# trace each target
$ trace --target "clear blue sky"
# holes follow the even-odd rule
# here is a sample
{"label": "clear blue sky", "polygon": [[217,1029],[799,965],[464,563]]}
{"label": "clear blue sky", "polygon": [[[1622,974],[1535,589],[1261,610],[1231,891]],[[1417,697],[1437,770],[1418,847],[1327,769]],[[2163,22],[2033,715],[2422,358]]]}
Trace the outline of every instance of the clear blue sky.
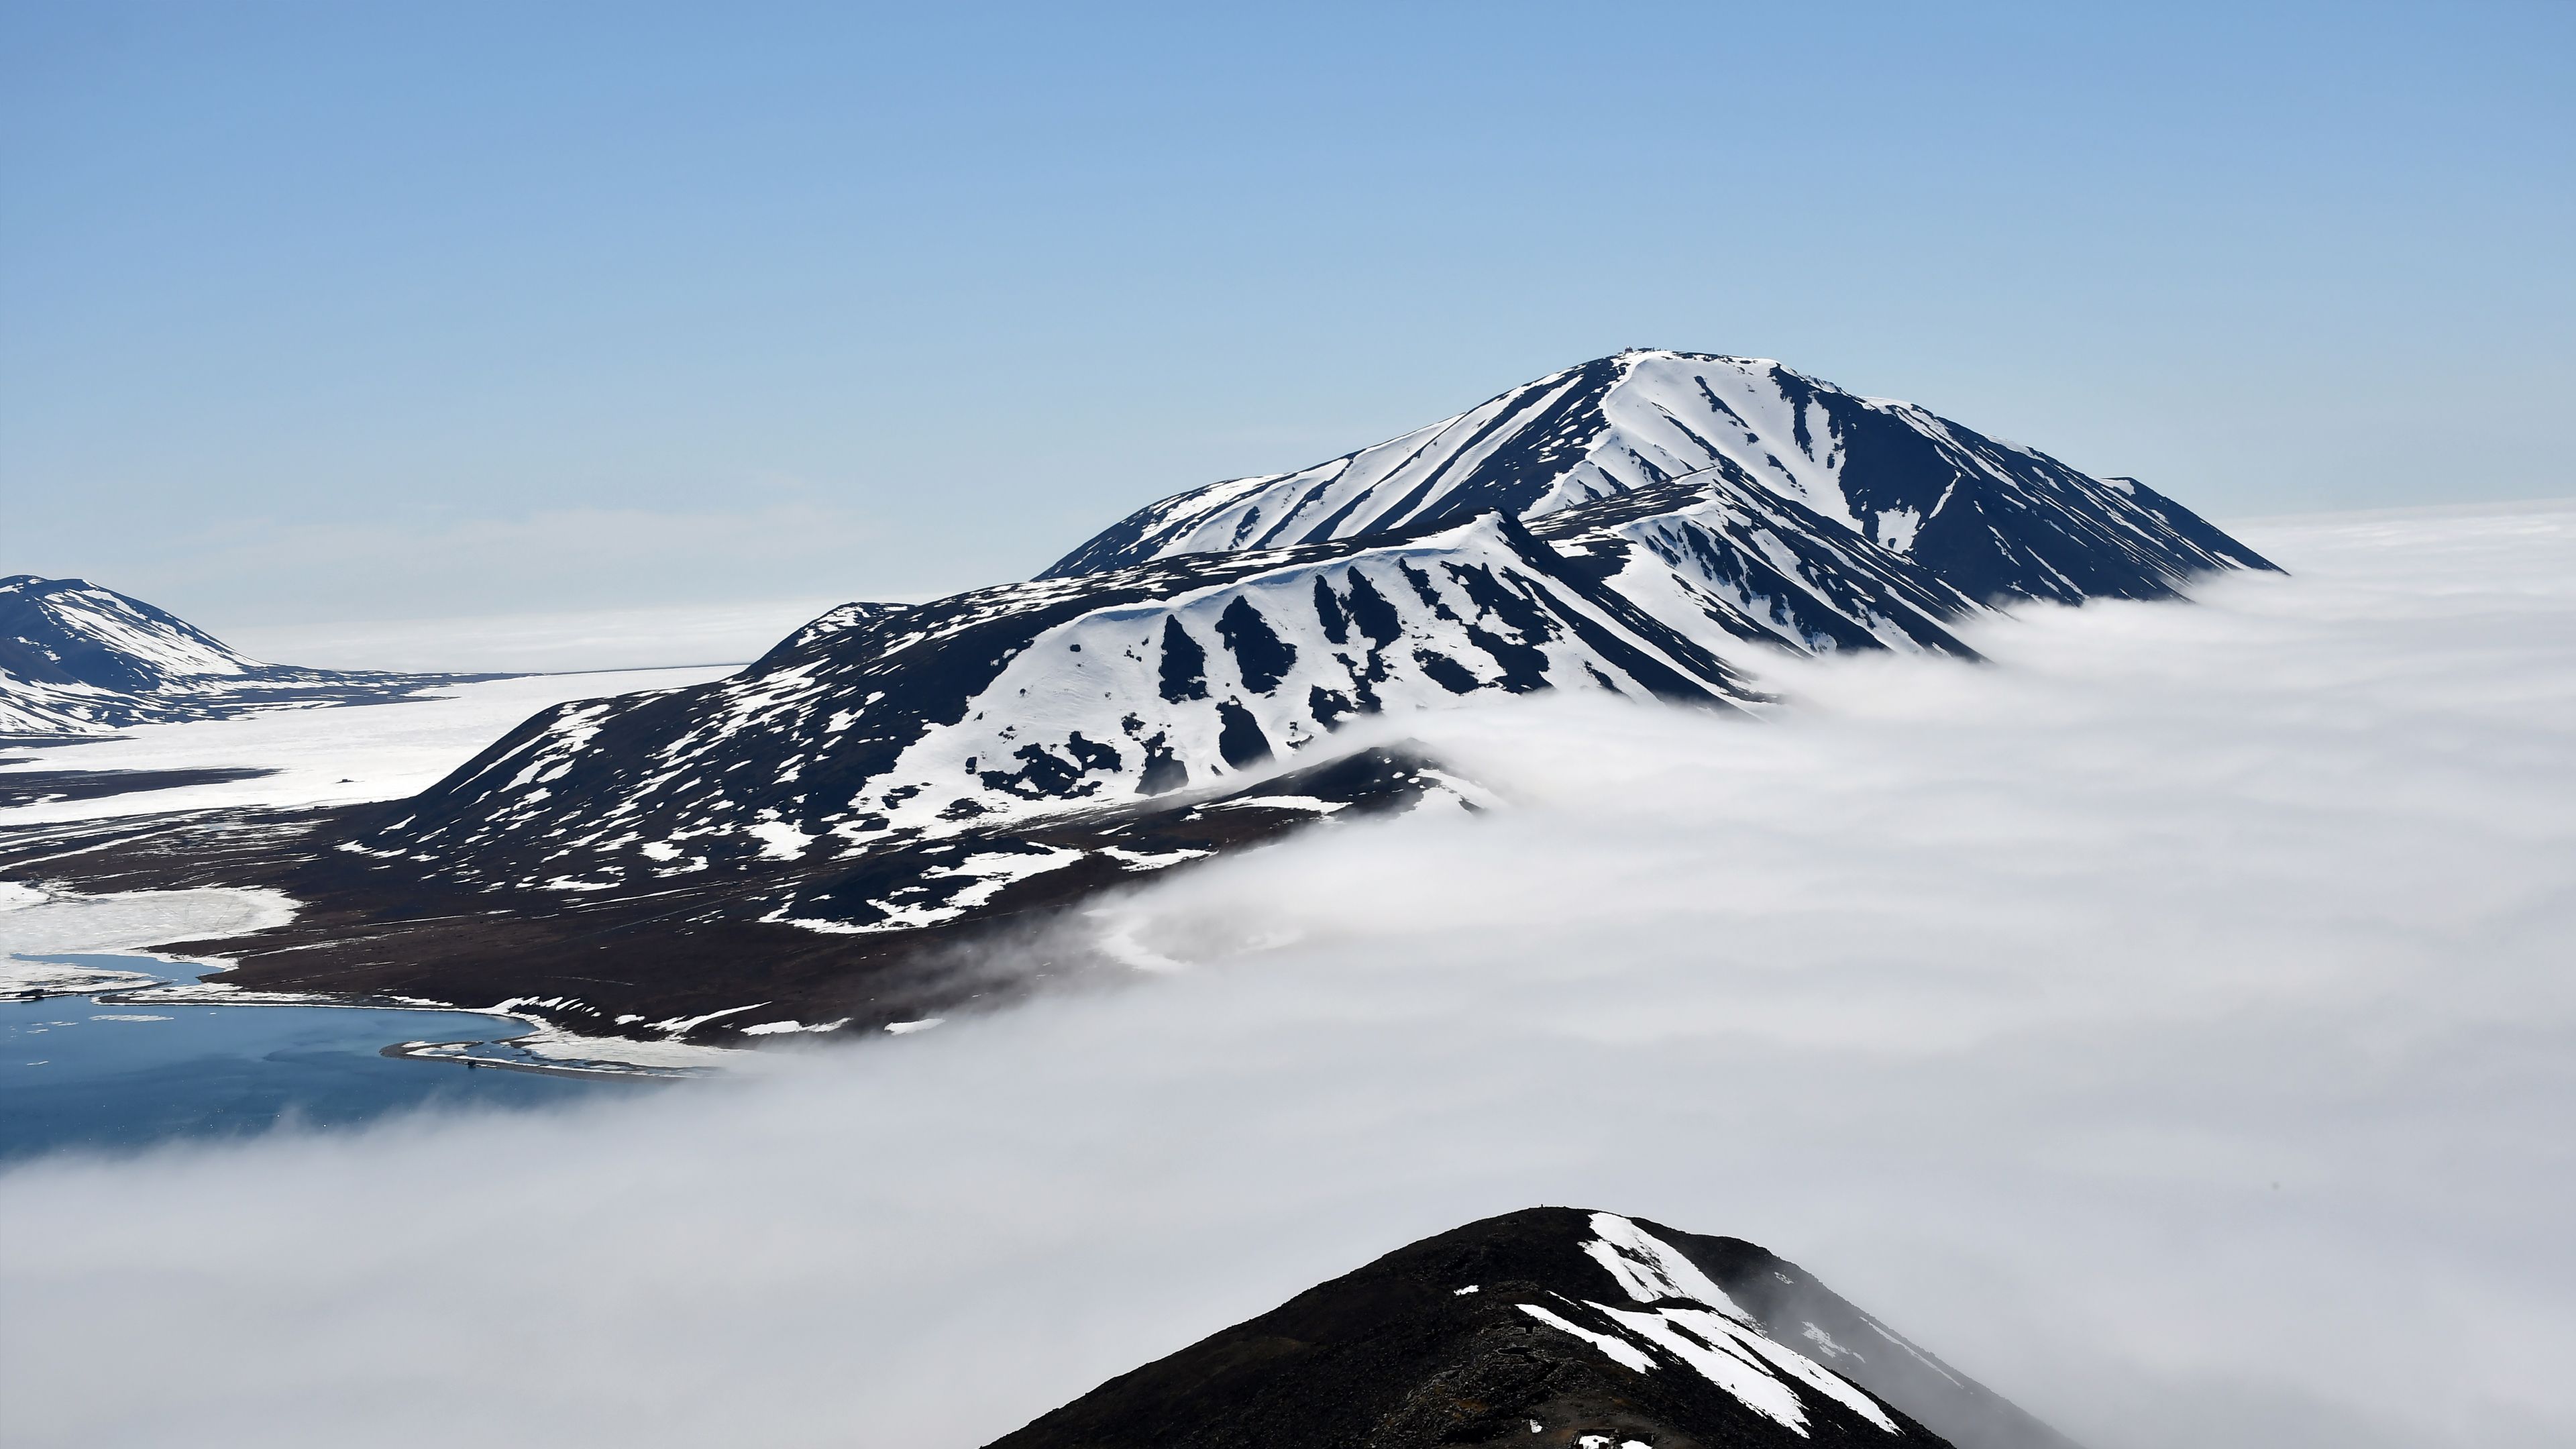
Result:
{"label": "clear blue sky", "polygon": [[1432,419],[1548,370],[1632,344],[1770,355],[1864,392],[1905,397],[2098,472],[2133,472],[2215,515],[2565,494],[2576,303],[2576,4],[1761,5],[1226,7],[13,3],[0,6],[0,570],[87,575],[223,626],[769,597],[910,595],[1025,575],[1138,502],[1215,477],[1300,466]]}

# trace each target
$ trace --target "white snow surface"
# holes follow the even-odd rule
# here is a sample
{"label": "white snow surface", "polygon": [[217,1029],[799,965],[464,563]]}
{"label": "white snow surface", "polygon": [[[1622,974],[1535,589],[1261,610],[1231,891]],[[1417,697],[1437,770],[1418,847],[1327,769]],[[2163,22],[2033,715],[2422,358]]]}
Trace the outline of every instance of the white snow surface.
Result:
{"label": "white snow surface", "polygon": [[1594,1238],[1581,1245],[1631,1301],[1649,1306],[1641,1312],[1587,1299],[1584,1304],[1616,1328],[1612,1333],[1584,1329],[1536,1305],[1520,1305],[1525,1311],[1592,1344],[1621,1365],[1644,1373],[1659,1365],[1655,1351],[1694,1370],[1750,1408],[1803,1436],[1810,1436],[1808,1414],[1799,1386],[1841,1405],[1888,1434],[1899,1428],[1870,1395],[1786,1345],[1774,1341],[1684,1254],[1621,1215],[1596,1211],[1588,1222]]}
{"label": "white snow surface", "polygon": [[131,952],[156,943],[247,934],[284,925],[294,917],[295,902],[275,890],[218,888],[91,895],[21,888],[0,897],[0,956]]}
{"label": "white snow surface", "polygon": [[388,703],[130,727],[117,737],[8,752],[22,762],[0,767],[0,775],[35,770],[161,770],[237,766],[275,770],[275,774],[237,781],[0,808],[0,828],[180,810],[331,805],[396,798],[416,793],[463,763],[540,708],[570,699],[676,687],[724,676],[728,666],[596,674],[542,675],[457,684],[441,696]]}

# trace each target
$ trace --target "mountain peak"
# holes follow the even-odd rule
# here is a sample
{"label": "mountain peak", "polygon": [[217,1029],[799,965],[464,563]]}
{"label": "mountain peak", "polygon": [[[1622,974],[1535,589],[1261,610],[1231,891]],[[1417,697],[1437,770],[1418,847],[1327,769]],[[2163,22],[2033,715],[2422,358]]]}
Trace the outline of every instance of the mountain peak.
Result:
{"label": "mountain peak", "polygon": [[1973,601],[2167,596],[2193,571],[2270,565],[2180,508],[2089,477],[2038,451],[2002,442],[1909,404],[1866,399],[1773,360],[1632,348],[1528,382],[1440,422],[1295,472],[1221,481],[1146,505],[1057,561],[1043,576],[1064,577],[1182,555],[1307,544],[1431,526],[1494,509],[1530,521],[1688,477],[1789,501],[1861,542],[1906,557]]}
{"label": "mountain peak", "polygon": [[1132,1444],[1319,1449],[1355,1444],[1407,1449],[1459,1444],[1528,1444],[1537,1449],[1606,1449],[1613,1445],[1944,1446],[1966,1449],[2074,1449],[2064,1437],[1840,1297],[1796,1265],[1741,1239],[1700,1236],[1611,1212],[1548,1206],[1492,1217],[1417,1242],[1099,1388],[996,1442],[991,1449],[1099,1449]]}

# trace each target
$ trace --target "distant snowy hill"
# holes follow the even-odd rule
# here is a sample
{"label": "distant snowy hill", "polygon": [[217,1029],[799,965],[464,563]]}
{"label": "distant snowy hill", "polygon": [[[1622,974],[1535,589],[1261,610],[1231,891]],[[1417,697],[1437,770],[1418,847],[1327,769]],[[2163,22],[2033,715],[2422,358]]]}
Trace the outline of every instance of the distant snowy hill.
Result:
{"label": "distant snowy hill", "polygon": [[1744,1240],[1690,1234],[1611,1213],[1540,1207],[1470,1224],[1400,1249],[1254,1318],[1117,1378],[994,1443],[989,1449],[1118,1449],[1147,1444],[1175,1448],[1434,1449],[1455,1445],[1527,1444],[1537,1449],[1630,1449],[1634,1446],[1954,1446],[1958,1449],[2076,1449],[2071,1441],[1828,1289],[1800,1267]]}
{"label": "distant snowy hill", "polygon": [[406,697],[455,677],[299,669],[255,661],[164,610],[83,580],[17,575],[0,579],[0,737],[42,738],[99,734],[141,724],[219,717],[248,711],[378,702]]}
{"label": "distant snowy hill", "polygon": [[2095,480],[2040,452],[1990,438],[1908,403],[1860,397],[1769,360],[1636,349],[1547,376],[1417,431],[1293,473],[1221,481],[1146,506],[1084,544],[1047,571],[1054,577],[1182,554],[1280,546],[1437,524],[1496,509],[1528,520],[1682,478],[1709,477],[1714,488],[1753,485],[1918,566],[1971,600],[2167,597],[2190,572],[2270,565],[2192,514],[2131,480]]}

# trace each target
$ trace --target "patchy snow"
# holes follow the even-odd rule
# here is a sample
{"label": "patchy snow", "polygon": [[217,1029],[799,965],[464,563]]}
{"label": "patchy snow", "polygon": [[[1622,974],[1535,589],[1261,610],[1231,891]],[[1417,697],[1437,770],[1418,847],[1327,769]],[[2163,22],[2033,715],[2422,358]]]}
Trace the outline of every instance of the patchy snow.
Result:
{"label": "patchy snow", "polygon": [[1622,1308],[1586,1299],[1584,1304],[1616,1327],[1615,1334],[1584,1328],[1536,1305],[1520,1304],[1525,1312],[1595,1345],[1617,1362],[1643,1372],[1656,1362],[1651,1348],[1693,1369],[1751,1409],[1806,1437],[1809,1417],[1800,1388],[1837,1403],[1887,1433],[1901,1433],[1895,1422],[1869,1395],[1797,1351],[1774,1340],[1687,1256],[1625,1217],[1601,1211],[1588,1220],[1594,1237],[1581,1247],[1641,1309]]}
{"label": "patchy snow", "polygon": [[742,1028],[742,1034],[746,1036],[760,1036],[799,1033],[819,1033],[835,1031],[847,1025],[850,1018],[845,1017],[834,1021],[812,1024],[805,1024],[792,1019],[763,1023]]}
{"label": "patchy snow", "polygon": [[749,1054],[740,1050],[672,1041],[641,1041],[627,1038],[584,1036],[541,1021],[524,1031],[513,1031],[530,1017],[498,1018],[505,1024],[489,1038],[460,1041],[413,1041],[400,1044],[398,1054],[419,1059],[513,1065],[572,1073],[620,1076],[669,1076],[696,1075],[741,1063]]}
{"label": "patchy snow", "polygon": [[510,1038],[511,1046],[534,1056],[564,1063],[603,1062],[654,1068],[710,1068],[741,1062],[746,1055],[742,1050],[677,1041],[645,1041],[622,1037],[595,1037],[575,1033],[542,1021],[531,1033]]}
{"label": "patchy snow", "polygon": [[[743,1012],[751,1011],[768,1004],[764,1001],[720,1010],[693,1017],[665,1019],[651,1023],[651,1027],[673,1038],[678,1038],[708,1022]],[[491,1009],[497,1012],[505,1011],[521,1003],[514,1001],[504,1003]]]}
{"label": "patchy snow", "polygon": [[1132,870],[1151,871],[1163,869],[1189,860],[1209,857],[1215,853],[1205,849],[1179,848],[1164,852],[1145,852],[1114,846],[1102,847],[1100,853]]}
{"label": "patchy snow", "polygon": [[1262,807],[1311,811],[1321,815],[1328,815],[1348,807],[1351,802],[1326,800],[1316,797],[1281,794],[1253,796],[1219,801],[1204,808],[1219,809]]}
{"label": "patchy snow", "polygon": [[1713,1307],[1740,1322],[1751,1318],[1733,1302],[1730,1296],[1685,1256],[1622,1216],[1604,1212],[1593,1214],[1589,1224],[1596,1237],[1582,1248],[1606,1269],[1634,1301],[1649,1304],[1677,1297]]}
{"label": "patchy snow", "polygon": [[1625,1338],[1584,1328],[1567,1320],[1543,1306],[1532,1304],[1520,1304],[1521,1311],[1547,1324],[1592,1344],[1615,1362],[1637,1372],[1650,1372],[1656,1367],[1654,1358]]}

